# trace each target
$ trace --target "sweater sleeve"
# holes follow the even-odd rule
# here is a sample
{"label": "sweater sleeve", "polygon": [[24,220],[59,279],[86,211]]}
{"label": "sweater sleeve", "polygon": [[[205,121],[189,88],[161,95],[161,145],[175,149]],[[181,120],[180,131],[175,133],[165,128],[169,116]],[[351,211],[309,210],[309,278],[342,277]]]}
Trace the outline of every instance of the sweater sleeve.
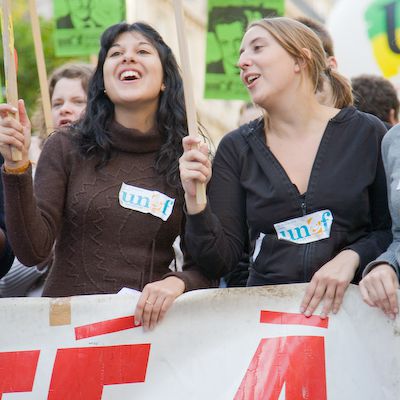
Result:
{"label": "sweater sleeve", "polygon": [[[381,152],[379,150],[375,178],[369,189],[370,214],[371,224],[370,233],[345,248],[353,250],[360,255],[360,266],[356,273],[354,281],[357,282],[360,280],[364,270],[369,262],[374,259],[380,254],[387,249],[392,239],[392,235],[390,230],[391,224],[391,220],[388,206],[386,180],[385,172],[383,164]],[[377,140],[380,141],[382,136],[385,132],[385,127],[381,124],[376,127]]]}
{"label": "sweater sleeve", "polygon": [[179,278],[184,281],[185,287],[185,292],[188,291],[198,289],[203,289],[213,287],[218,287],[220,281],[206,275],[201,268],[200,269],[189,254],[186,246],[185,239],[185,235],[186,219],[187,218],[183,217],[181,224],[180,249],[183,255],[183,262],[182,271],[174,271],[166,274],[163,278],[171,276],[175,276]]}
{"label": "sweater sleeve", "polygon": [[31,266],[41,263],[49,256],[61,225],[68,175],[66,168],[67,163],[65,157],[68,152],[64,147],[69,141],[62,138],[64,134],[56,133],[47,140],[38,163],[35,178],[35,185],[33,189],[32,172],[30,167],[24,174],[6,174],[3,168],[2,173],[5,195],[5,210],[7,218],[6,223],[11,245],[17,257],[24,265]]}
{"label": "sweater sleeve", "polygon": [[207,206],[203,212],[193,215],[187,215],[186,234],[186,244],[190,254],[206,275],[213,278],[220,278],[229,272],[238,262],[242,254],[247,233],[245,194],[240,181],[240,152],[243,148],[234,143],[232,136],[228,135],[221,141],[213,163],[213,175],[209,185]]}
{"label": "sweater sleeve", "polygon": [[400,276],[398,255],[400,252],[400,173],[400,127],[396,126],[387,133],[382,143],[382,151],[383,161],[386,173],[387,186],[388,192],[388,198],[390,214],[392,219],[392,227],[393,241],[384,253],[383,253],[374,261],[368,264],[363,273],[363,277],[376,266],[382,263],[388,263],[394,268],[398,276]]}

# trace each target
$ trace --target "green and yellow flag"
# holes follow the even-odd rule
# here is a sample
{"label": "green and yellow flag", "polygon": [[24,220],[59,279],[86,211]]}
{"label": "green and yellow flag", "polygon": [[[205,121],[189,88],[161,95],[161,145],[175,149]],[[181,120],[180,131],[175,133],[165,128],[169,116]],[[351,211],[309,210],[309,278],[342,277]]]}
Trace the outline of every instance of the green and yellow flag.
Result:
{"label": "green and yellow flag", "polygon": [[368,36],[371,42],[375,59],[384,77],[389,78],[395,76],[399,73],[400,63],[400,1],[386,0],[372,0],[365,12],[365,18],[368,29]]}

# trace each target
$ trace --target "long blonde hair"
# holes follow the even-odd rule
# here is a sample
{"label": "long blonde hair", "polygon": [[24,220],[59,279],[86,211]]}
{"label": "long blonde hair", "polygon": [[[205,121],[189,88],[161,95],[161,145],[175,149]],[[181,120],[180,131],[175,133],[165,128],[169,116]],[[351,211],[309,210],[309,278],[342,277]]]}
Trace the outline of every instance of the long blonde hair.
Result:
{"label": "long blonde hair", "polygon": [[331,84],[335,107],[342,108],[353,104],[353,97],[350,83],[345,77],[326,66],[326,57],[321,41],[315,33],[309,28],[303,24],[295,20],[285,17],[274,17],[270,18],[265,18],[251,23],[248,28],[258,26],[268,31],[284,50],[285,49],[294,59],[303,61],[314,88],[315,93],[323,87],[324,79],[328,79],[329,83]]}

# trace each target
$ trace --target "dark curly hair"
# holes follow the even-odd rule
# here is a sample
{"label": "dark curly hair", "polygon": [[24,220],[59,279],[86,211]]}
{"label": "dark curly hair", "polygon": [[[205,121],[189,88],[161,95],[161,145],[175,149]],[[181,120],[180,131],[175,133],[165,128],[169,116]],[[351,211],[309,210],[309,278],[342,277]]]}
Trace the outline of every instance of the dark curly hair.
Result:
{"label": "dark curly hair", "polygon": [[392,83],[388,80],[378,75],[363,74],[351,79],[355,102],[355,106],[361,111],[375,115],[381,120],[390,124],[390,113],[393,108],[396,118],[399,112],[399,102],[396,90]]}
{"label": "dark curly hair", "polygon": [[110,134],[107,128],[114,117],[114,105],[104,93],[104,85],[103,68],[106,58],[107,52],[120,34],[133,31],[141,34],[149,40],[158,52],[163,69],[163,81],[166,88],[160,94],[156,118],[157,124],[162,140],[162,145],[156,159],[155,167],[158,173],[165,176],[168,183],[174,187],[180,187],[179,168],[179,157],[183,154],[182,138],[187,135],[187,127],[186,114],[184,102],[183,85],[178,65],[172,51],[155,29],[145,23],[139,22],[131,24],[123,22],[109,27],[102,35],[97,67],[89,84],[87,109],[81,120],[71,128],[81,154],[85,157],[91,157],[95,156],[99,158],[98,169],[103,166],[110,160],[112,148]]}

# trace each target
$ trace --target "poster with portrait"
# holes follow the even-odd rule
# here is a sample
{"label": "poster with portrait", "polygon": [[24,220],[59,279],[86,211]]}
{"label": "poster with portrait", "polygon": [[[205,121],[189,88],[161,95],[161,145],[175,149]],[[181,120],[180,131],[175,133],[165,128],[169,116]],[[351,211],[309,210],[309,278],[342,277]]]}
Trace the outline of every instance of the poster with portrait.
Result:
{"label": "poster with portrait", "polygon": [[53,0],[54,17],[56,29],[54,34],[56,56],[63,57],[97,54],[99,49],[99,40],[102,33],[109,26],[124,20],[126,15],[125,4],[125,0]]}
{"label": "poster with portrait", "polygon": [[205,93],[205,98],[212,99],[225,99],[248,100],[248,95],[246,89],[240,80],[239,73],[239,69],[237,66],[241,41],[246,28],[250,22],[269,16],[283,15],[284,11],[284,0],[208,0],[208,18],[207,41],[206,64]]}

